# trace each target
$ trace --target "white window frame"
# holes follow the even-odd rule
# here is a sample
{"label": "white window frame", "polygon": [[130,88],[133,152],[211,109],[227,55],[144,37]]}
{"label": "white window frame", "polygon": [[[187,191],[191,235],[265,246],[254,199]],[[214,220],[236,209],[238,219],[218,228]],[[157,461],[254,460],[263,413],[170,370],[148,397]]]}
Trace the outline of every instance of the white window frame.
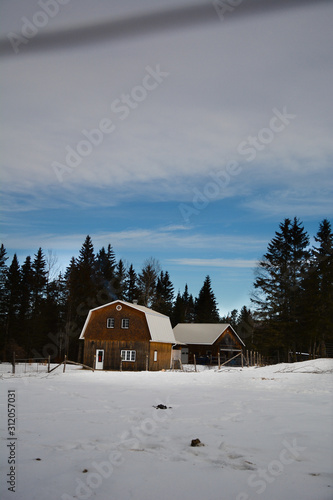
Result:
{"label": "white window frame", "polygon": [[156,349],[154,352],[154,362],[157,362],[158,351]]}
{"label": "white window frame", "polygon": [[127,318],[123,318],[121,321],[121,328],[124,329],[128,329],[129,327],[129,319]]}
{"label": "white window frame", "polygon": [[135,362],[136,360],[136,351],[134,350],[121,350],[121,360],[127,362]]}
{"label": "white window frame", "polygon": [[107,318],[107,328],[114,328],[115,326],[115,318]]}

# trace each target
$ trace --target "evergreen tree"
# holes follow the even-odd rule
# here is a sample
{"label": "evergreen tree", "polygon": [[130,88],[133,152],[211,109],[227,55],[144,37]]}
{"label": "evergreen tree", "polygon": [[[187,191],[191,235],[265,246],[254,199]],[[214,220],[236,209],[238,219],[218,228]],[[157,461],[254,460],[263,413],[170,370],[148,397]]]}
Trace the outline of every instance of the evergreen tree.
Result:
{"label": "evergreen tree", "polygon": [[211,286],[211,278],[207,275],[198,296],[195,301],[195,323],[214,323],[219,322],[219,316],[216,299]]}
{"label": "evergreen tree", "polygon": [[20,320],[23,321],[31,319],[32,311],[32,302],[33,280],[33,270],[32,266],[31,257],[27,256],[21,270],[22,278],[21,284],[20,303]]}
{"label": "evergreen tree", "polygon": [[8,268],[6,265],[6,260],[9,258],[5,255],[7,253],[3,244],[1,244],[0,253],[0,332],[2,337],[0,341],[0,350],[2,350],[4,345],[4,335],[6,319],[7,312],[6,301],[6,287],[5,287]]}
{"label": "evergreen tree", "polygon": [[179,323],[184,323],[185,321],[185,307],[184,302],[182,296],[179,291],[178,291],[173,307],[171,317],[171,321],[172,327],[174,327]]}
{"label": "evergreen tree", "polygon": [[176,326],[179,323],[193,323],[195,319],[195,309],[194,300],[192,294],[189,294],[188,289],[188,285],[186,284],[183,294],[181,295],[179,290],[175,300],[172,312],[171,319],[172,326]]}
{"label": "evergreen tree", "polygon": [[224,323],[230,324],[235,330],[237,329],[238,319],[238,311],[237,309],[233,309],[232,311],[225,316],[221,318],[221,322]]}
{"label": "evergreen tree", "polygon": [[253,340],[254,342],[254,321],[252,313],[250,309],[245,306],[244,305],[241,309],[237,319],[236,332],[246,345],[249,350],[254,348]]}
{"label": "evergreen tree", "polygon": [[268,246],[268,250],[258,265],[254,287],[257,291],[251,299],[257,307],[256,314],[258,318],[265,322],[267,335],[265,343],[266,350],[271,346],[276,349],[284,351],[286,361],[290,350],[295,353],[301,342],[301,288],[304,271],[310,255],[308,250],[309,238],[299,220],[295,217],[293,221],[286,219],[280,225],[280,232],[276,232],[274,237]]}
{"label": "evergreen tree", "polygon": [[32,264],[32,268],[33,272],[32,277],[32,295],[33,305],[32,303],[33,310],[33,314],[38,314],[38,310],[43,300],[46,296],[47,282],[47,275],[46,264],[42,249],[40,247],[37,253]]}
{"label": "evergreen tree", "polygon": [[27,350],[30,343],[29,340],[32,334],[32,330],[33,292],[33,270],[32,266],[31,257],[27,256],[21,270],[20,300],[20,306],[19,313],[20,323],[22,330],[22,347]]}
{"label": "evergreen tree", "polygon": [[124,296],[125,300],[132,303],[134,300],[138,300],[139,296],[139,289],[137,285],[138,279],[137,275],[134,268],[132,264],[131,264],[128,270],[125,282],[125,292]]}
{"label": "evergreen tree", "polygon": [[150,258],[145,261],[144,266],[141,272],[138,277],[138,285],[140,292],[140,303],[147,307],[150,307],[155,297],[156,285],[157,278],[160,271],[160,265],[158,261],[154,258]]}
{"label": "evergreen tree", "polygon": [[114,288],[116,295],[119,300],[124,300],[125,296],[126,285],[127,271],[126,267],[122,259],[120,259],[117,264],[115,274],[114,284]]}
{"label": "evergreen tree", "polygon": [[42,249],[40,247],[34,257],[32,265],[32,309],[31,332],[30,336],[25,336],[25,340],[27,345],[28,350],[35,349],[41,351],[47,341],[47,326],[48,318],[45,312],[44,307],[47,296],[47,272],[46,263]]}
{"label": "evergreen tree", "polygon": [[182,296],[183,301],[185,309],[185,322],[190,323],[194,322],[195,318],[195,303],[193,297],[193,295],[188,293],[188,286],[186,282],[184,292]]}
{"label": "evergreen tree", "polygon": [[6,315],[5,338],[5,347],[9,340],[17,342],[18,340],[20,296],[20,289],[21,277],[20,268],[16,254],[14,254],[12,261],[7,273],[5,285],[5,299]]}
{"label": "evergreen tree", "polygon": [[96,273],[98,292],[98,300],[100,306],[111,301],[115,299],[115,276],[116,260],[114,252],[110,244],[109,244],[106,252],[104,247],[97,253],[96,260]]}
{"label": "evergreen tree", "polygon": [[313,246],[311,262],[304,276],[303,285],[303,303],[304,329],[307,334],[307,338],[310,352],[318,353],[326,357],[326,344],[329,343],[333,345],[333,235],[330,222],[325,218],[320,224],[318,232],[314,239],[318,246]]}
{"label": "evergreen tree", "polygon": [[76,261],[77,272],[76,273],[75,296],[76,316],[76,320],[80,328],[83,326],[85,320],[86,314],[84,311],[88,311],[93,308],[98,306],[97,299],[98,287],[97,282],[98,282],[96,270],[96,264],[93,244],[90,236],[88,234],[80,250],[78,259]]}
{"label": "evergreen tree", "polygon": [[170,317],[172,313],[174,293],[173,285],[170,279],[168,271],[164,272],[162,270],[159,276],[158,275],[156,286],[155,295],[154,299],[152,303],[152,308],[161,313],[166,315]]}

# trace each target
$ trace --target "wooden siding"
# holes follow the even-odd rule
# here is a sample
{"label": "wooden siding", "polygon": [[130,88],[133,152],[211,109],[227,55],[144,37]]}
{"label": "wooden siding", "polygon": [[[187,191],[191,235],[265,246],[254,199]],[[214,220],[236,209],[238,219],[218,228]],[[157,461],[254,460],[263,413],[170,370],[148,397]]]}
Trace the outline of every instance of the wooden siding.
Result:
{"label": "wooden siding", "polygon": [[218,354],[220,351],[221,362],[223,362],[235,355],[237,351],[242,350],[243,346],[230,328],[228,327],[212,345],[202,344],[187,344],[189,351],[189,363],[193,363],[194,359],[194,353],[196,356],[196,360],[200,362],[200,359],[206,358],[210,356],[213,358],[213,362],[217,360]]}
{"label": "wooden siding", "polygon": [[[122,309],[119,312],[116,308],[117,304],[113,304],[108,307],[106,307],[92,311],[91,314],[89,323],[86,328],[84,336],[86,340],[103,340],[122,341],[126,342],[131,341],[150,341],[150,335],[145,315],[142,311],[136,310],[126,305],[122,305]],[[115,328],[107,328],[107,319],[111,317],[115,319]],[[121,328],[121,319],[129,319],[129,329]]]}
{"label": "wooden siding", "polygon": [[93,367],[94,357],[97,349],[104,350],[104,370],[120,370],[121,358],[121,350],[136,350],[136,362],[126,361],[122,361],[122,369],[128,371],[137,371],[146,370],[147,355],[149,361],[149,342],[131,341],[110,341],[106,340],[102,341],[97,341],[85,340],[84,349],[84,364]]}
{"label": "wooden siding", "polygon": [[[97,350],[104,350],[104,364],[103,369],[108,370],[120,370],[140,371],[148,369],[155,371],[170,368],[172,343],[151,342],[151,338],[145,314],[144,312],[130,307],[125,304],[121,304],[122,307],[120,311],[117,310],[117,303],[105,307],[91,311],[89,322],[86,327],[84,335],[84,364],[93,367],[94,359]],[[129,361],[121,361],[121,350],[133,350],[137,353],[135,362]],[[114,328],[107,328],[107,318],[114,318]],[[122,319],[129,319],[129,328],[121,328]],[[154,362],[154,352],[157,351],[157,360]]]}
{"label": "wooden siding", "polygon": [[[171,356],[172,346],[171,344],[155,342],[150,342],[149,370],[154,371],[158,371],[164,369],[170,369],[171,361]],[[157,359],[158,360],[154,361],[154,352],[157,351]]]}

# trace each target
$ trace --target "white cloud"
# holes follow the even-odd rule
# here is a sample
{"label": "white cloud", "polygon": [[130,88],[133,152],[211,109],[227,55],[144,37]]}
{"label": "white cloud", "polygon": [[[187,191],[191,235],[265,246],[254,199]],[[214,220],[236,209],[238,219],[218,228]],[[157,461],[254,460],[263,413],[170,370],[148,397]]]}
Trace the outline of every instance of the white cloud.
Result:
{"label": "white cloud", "polygon": [[257,260],[241,259],[224,259],[214,258],[210,259],[180,258],[178,259],[168,259],[169,263],[174,263],[181,266],[188,266],[203,267],[208,268],[206,267],[240,268],[253,268],[257,264]]}
{"label": "white cloud", "polygon": [[[231,25],[220,23],[214,26],[196,28],[189,31],[144,38],[110,45],[65,53],[15,58],[3,62],[8,71],[2,71],[3,92],[6,96],[3,106],[4,130],[2,136],[3,185],[9,193],[25,190],[50,200],[50,186],[57,192],[57,202],[71,198],[78,203],[94,204],[94,197],[90,195],[92,188],[113,189],[113,202],[149,196],[166,200],[191,200],[193,186],[204,182],[210,171],[221,169],[229,159],[246,160],[237,153],[238,144],[268,125],[274,107],[280,109],[284,106],[298,118],[259,153],[254,163],[245,165],[252,173],[252,180],[242,175],[228,189],[227,196],[237,196],[266,184],[265,177],[275,178],[276,159],[284,166],[284,178],[286,185],[294,176],[294,169],[300,169],[305,162],[314,171],[326,168],[327,159],[332,153],[330,121],[332,115],[329,83],[332,79],[332,69],[328,66],[330,41],[332,36],[328,6],[289,12]],[[51,165],[52,161],[64,161],[67,146],[75,147],[82,138],[81,130],[95,128],[103,118],[112,118],[118,127],[80,165],[64,177],[64,185],[60,186]],[[112,102],[131,90],[142,81],[147,64],[158,64],[171,75],[122,121],[109,109]],[[74,5],[65,11],[74,20]],[[110,8],[100,1],[101,13]],[[98,204],[111,197],[100,195]],[[129,10],[130,2],[123,8]],[[321,185],[319,174],[316,182]],[[147,9],[153,5],[146,2]]]}

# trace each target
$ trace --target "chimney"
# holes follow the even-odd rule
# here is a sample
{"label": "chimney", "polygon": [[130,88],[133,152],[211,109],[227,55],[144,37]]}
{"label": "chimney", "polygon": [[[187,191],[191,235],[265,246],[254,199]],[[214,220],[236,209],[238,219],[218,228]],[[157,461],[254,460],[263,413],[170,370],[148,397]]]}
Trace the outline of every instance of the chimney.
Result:
{"label": "chimney", "polygon": [[137,299],[133,299],[133,304],[136,305],[138,304],[138,300]]}

